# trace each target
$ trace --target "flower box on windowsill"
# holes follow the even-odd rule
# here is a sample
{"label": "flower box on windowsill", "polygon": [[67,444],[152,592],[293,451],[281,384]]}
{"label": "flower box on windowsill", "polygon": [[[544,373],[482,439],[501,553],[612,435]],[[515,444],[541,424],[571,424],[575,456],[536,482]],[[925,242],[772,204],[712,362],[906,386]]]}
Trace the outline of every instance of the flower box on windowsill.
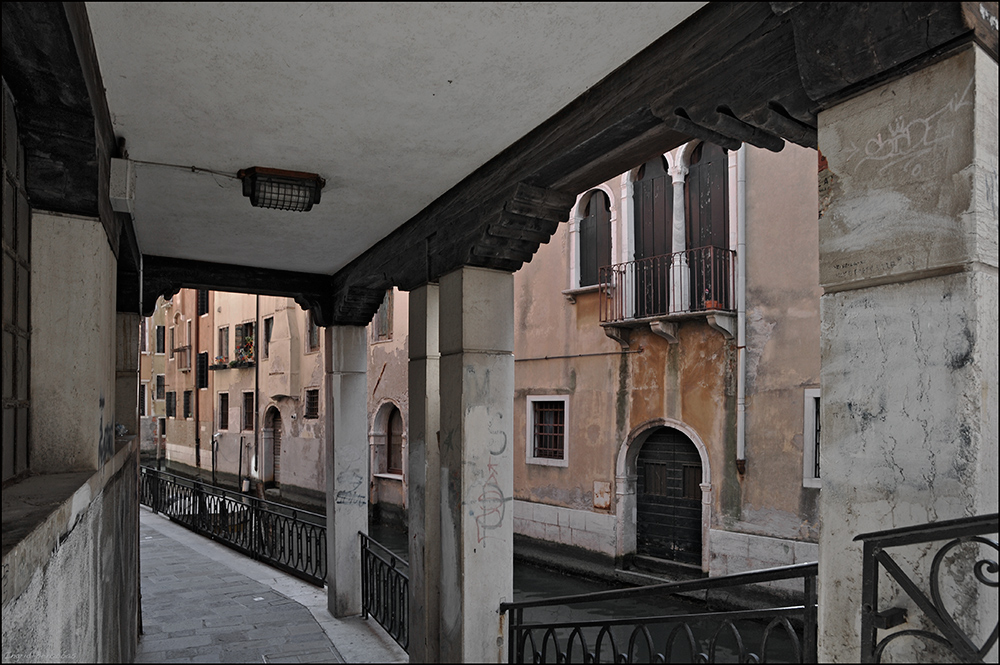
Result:
{"label": "flower box on windowsill", "polygon": [[219,363],[213,364],[208,367],[209,370],[214,370],[237,369],[250,368],[255,366],[255,361],[251,360],[235,360],[227,363]]}

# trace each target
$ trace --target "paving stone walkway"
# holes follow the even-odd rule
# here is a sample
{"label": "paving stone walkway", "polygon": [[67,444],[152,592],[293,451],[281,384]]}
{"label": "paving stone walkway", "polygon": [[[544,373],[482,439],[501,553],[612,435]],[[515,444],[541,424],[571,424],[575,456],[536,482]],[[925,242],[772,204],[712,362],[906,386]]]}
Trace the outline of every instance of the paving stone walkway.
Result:
{"label": "paving stone walkway", "polygon": [[407,655],[373,621],[357,617],[335,620],[326,609],[325,591],[219,545],[142,508],[140,512],[140,545],[143,630],[135,663],[224,662],[290,663],[309,662],[407,662]]}

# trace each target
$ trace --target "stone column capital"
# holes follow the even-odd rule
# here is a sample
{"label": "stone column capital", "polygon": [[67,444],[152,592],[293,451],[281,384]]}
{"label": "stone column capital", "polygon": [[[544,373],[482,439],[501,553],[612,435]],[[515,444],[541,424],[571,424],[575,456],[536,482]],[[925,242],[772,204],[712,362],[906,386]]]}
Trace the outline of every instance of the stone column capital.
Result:
{"label": "stone column capital", "polygon": [[672,177],[674,185],[683,184],[689,171],[688,167],[682,164],[676,164],[669,167],[668,174]]}

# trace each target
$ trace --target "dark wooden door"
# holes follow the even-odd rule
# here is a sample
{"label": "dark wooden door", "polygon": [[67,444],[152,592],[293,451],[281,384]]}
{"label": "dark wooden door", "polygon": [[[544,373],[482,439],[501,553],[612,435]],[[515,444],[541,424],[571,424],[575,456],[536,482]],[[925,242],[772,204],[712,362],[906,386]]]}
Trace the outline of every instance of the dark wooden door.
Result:
{"label": "dark wooden door", "polygon": [[729,266],[727,249],[729,244],[728,157],[724,148],[708,143],[701,143],[693,152],[686,182],[687,243],[691,273],[691,295],[692,309],[706,309],[706,301],[719,301],[725,305],[729,304]]}
{"label": "dark wooden door", "polygon": [[666,161],[658,156],[641,167],[633,191],[635,252],[636,306],[636,318],[666,314],[669,305],[668,286],[670,255],[672,248],[673,201],[671,180],[666,171]]}
{"label": "dark wooden door", "polygon": [[674,429],[660,428],[652,433],[640,449],[637,460],[637,553],[700,566],[702,549],[701,498],[701,463],[698,451],[686,436]]}

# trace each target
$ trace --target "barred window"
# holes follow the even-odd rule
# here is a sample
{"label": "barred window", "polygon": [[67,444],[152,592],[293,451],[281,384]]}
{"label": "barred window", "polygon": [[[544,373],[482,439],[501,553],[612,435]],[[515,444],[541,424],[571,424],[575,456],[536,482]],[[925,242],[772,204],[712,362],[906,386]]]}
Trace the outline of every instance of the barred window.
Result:
{"label": "barred window", "polygon": [[156,325],[156,331],[155,354],[165,354],[165,327],[161,325]]}
{"label": "barred window", "polygon": [[140,384],[139,387],[138,403],[139,411],[139,416],[146,416],[146,384]]}
{"label": "barred window", "polygon": [[564,396],[528,396],[527,401],[528,410],[527,419],[528,426],[527,437],[527,461],[531,463],[567,466],[566,441],[567,407],[568,398]]}
{"label": "barred window", "polygon": [[156,375],[156,380],[155,399],[164,399],[165,393],[165,376],[161,374]]}
{"label": "barred window", "polygon": [[305,410],[304,417],[314,419],[319,417],[319,389],[309,389],[304,392],[306,397],[305,404]]}
{"label": "barred window", "polygon": [[183,392],[183,418],[192,418],[192,391],[188,390]]}
{"label": "barred window", "polygon": [[167,417],[176,417],[176,394],[173,390],[166,393],[166,413]]}

